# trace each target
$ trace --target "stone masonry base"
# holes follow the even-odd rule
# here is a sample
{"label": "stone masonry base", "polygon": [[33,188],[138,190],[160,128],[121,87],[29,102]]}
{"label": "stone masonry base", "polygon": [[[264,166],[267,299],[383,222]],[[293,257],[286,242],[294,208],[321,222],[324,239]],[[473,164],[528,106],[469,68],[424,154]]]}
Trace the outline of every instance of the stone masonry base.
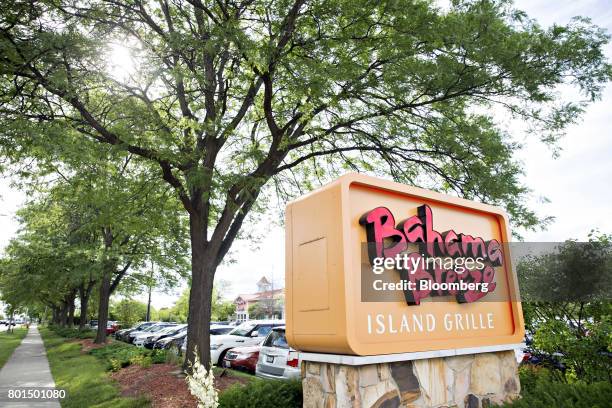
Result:
{"label": "stone masonry base", "polygon": [[516,359],[513,351],[496,352],[399,362],[355,366],[305,361],[302,365],[302,379],[305,408],[375,407],[380,408],[432,408],[436,407],[483,408],[517,398],[520,390]]}

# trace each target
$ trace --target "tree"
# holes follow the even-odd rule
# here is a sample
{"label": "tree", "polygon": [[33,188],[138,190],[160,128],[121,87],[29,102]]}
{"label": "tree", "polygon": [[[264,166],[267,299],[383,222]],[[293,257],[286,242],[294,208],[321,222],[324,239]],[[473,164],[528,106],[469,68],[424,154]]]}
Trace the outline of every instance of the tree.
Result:
{"label": "tree", "polygon": [[[8,255],[23,267],[15,269],[13,284],[19,292],[23,302],[41,295],[41,287],[30,288],[27,296],[21,289],[20,279],[36,266],[50,297],[61,296],[61,300],[48,299],[48,305],[54,312],[54,323],[63,325],[72,324],[75,310],[75,299],[78,293],[80,300],[80,327],[84,326],[87,316],[89,299],[95,284],[98,288],[98,325],[97,342],[104,342],[106,338],[106,325],[111,294],[120,289],[133,293],[141,288],[148,275],[135,272],[128,275],[129,270],[142,268],[148,260],[154,260],[163,268],[157,277],[159,284],[173,282],[175,274],[182,275],[185,264],[186,245],[184,224],[177,210],[177,203],[164,187],[149,180],[147,171],[128,155],[119,160],[106,152],[90,148],[80,152],[79,163],[87,166],[87,172],[77,172],[68,165],[53,166],[53,174],[60,176],[55,181],[39,183],[32,189],[39,199],[20,211],[25,232],[22,246],[17,241]],[[46,169],[36,169],[35,174],[47,174]],[[53,268],[49,259],[57,261],[59,267]]]}
{"label": "tree", "polygon": [[[158,166],[158,176],[171,186],[189,216],[192,272],[186,369],[193,362],[196,346],[206,367],[209,363],[209,325],[214,275],[252,211],[265,208],[268,195],[293,196],[347,169],[392,175],[394,179],[506,207],[515,226],[532,227],[542,221],[523,202],[528,189],[519,182],[520,168],[512,154],[518,147],[488,113],[495,107],[525,121],[544,142],[553,143],[567,125],[578,119],[585,102],[559,101],[553,90],[557,84],[572,84],[590,100],[597,99],[612,70],[602,54],[609,37],[586,19],[575,19],[567,26],[554,26],[546,30],[505,1],[481,0],[453,2],[449,11],[442,11],[428,1],[261,1],[146,0],[72,1],[16,2],[0,11],[2,145],[10,152],[53,144],[53,138],[37,142],[42,129],[70,128],[82,136],[136,155]],[[127,76],[114,74],[103,57],[114,42],[127,46],[139,69]]]}
{"label": "tree", "polygon": [[612,373],[610,369],[612,361],[612,304],[609,297],[612,292],[612,236],[604,234],[591,233],[588,242],[566,241],[546,253],[527,256],[518,263],[517,267],[527,331],[532,334],[536,348],[550,354],[561,352],[561,359],[568,369],[568,377],[574,377],[587,382],[602,381],[612,382]]}
{"label": "tree", "polygon": [[144,321],[146,316],[147,305],[138,301],[130,299],[122,299],[119,301],[114,303],[111,307],[110,313],[113,318],[118,320],[125,327],[130,327],[140,321]]}
{"label": "tree", "polygon": [[229,301],[223,301],[219,303],[213,304],[212,309],[211,320],[218,321],[228,321],[232,320],[235,314],[236,310],[236,306],[233,302]]}
{"label": "tree", "polygon": [[[223,321],[231,319],[235,312],[235,305],[231,302],[223,299],[221,295],[229,290],[229,282],[221,280],[222,281],[217,281],[213,289],[211,312],[211,320],[219,321]],[[177,321],[186,322],[187,320],[189,309],[189,299],[190,289],[188,286],[182,293],[169,312]]]}

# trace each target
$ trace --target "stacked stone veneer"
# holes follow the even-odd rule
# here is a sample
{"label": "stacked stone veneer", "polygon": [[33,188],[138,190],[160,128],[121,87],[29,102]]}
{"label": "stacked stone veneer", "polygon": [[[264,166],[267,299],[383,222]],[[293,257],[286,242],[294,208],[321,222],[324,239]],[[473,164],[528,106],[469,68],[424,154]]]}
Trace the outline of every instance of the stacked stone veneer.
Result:
{"label": "stacked stone veneer", "polygon": [[519,397],[520,385],[517,373],[517,364],[513,350],[498,352],[399,362],[354,366],[306,361],[302,364],[302,377],[305,408],[322,407],[326,408],[341,407],[374,407],[378,408],[409,407],[420,408],[433,407],[484,408]]}

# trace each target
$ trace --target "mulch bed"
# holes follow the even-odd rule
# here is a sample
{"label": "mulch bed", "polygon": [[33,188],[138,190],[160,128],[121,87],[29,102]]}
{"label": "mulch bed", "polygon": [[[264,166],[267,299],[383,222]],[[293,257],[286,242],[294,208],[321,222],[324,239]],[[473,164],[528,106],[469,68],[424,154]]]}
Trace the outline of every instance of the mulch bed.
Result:
{"label": "mulch bed", "polygon": [[76,339],[71,341],[72,342],[79,343],[82,347],[81,351],[85,354],[89,352],[90,350],[100,348],[105,346],[109,344],[109,340],[104,344],[96,344],[94,343],[94,339]]}
{"label": "mulch bed", "polygon": [[[188,408],[197,407],[196,399],[190,393],[184,376],[176,365],[170,364],[154,364],[147,368],[137,365],[131,365],[111,374],[111,377],[119,383],[123,396],[130,397],[146,396],[150,399],[153,408]],[[229,375],[222,375],[215,379],[215,385],[220,392],[236,383],[247,383],[246,379]]]}

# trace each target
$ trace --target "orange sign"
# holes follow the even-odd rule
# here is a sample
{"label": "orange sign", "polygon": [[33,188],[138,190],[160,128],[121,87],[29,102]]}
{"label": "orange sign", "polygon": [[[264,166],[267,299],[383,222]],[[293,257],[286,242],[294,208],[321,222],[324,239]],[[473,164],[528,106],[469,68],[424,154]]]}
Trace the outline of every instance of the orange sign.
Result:
{"label": "orange sign", "polygon": [[358,174],[349,174],[288,204],[286,212],[286,331],[289,342],[294,348],[304,351],[359,355],[373,355],[450,349],[520,343],[525,334],[516,276],[504,245],[510,238],[507,216],[499,208]]}

